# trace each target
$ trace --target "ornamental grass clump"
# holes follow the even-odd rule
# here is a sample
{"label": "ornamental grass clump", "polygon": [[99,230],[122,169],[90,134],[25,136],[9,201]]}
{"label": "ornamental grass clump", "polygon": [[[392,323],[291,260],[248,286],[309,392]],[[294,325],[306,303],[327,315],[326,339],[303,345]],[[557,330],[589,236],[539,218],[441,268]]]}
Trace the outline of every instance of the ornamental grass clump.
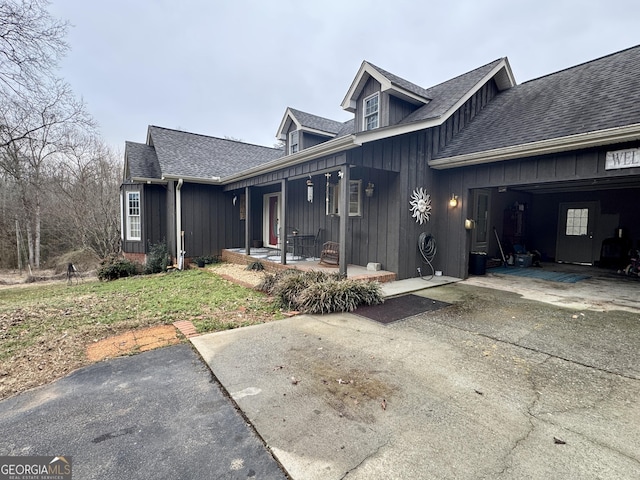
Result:
{"label": "ornamental grass clump", "polygon": [[278,298],[283,309],[295,310],[305,313],[325,313],[353,311],[360,305],[369,305],[378,304],[383,302],[379,283],[349,280],[338,274],[327,274],[323,272],[286,270],[272,275],[267,275],[257,288]]}

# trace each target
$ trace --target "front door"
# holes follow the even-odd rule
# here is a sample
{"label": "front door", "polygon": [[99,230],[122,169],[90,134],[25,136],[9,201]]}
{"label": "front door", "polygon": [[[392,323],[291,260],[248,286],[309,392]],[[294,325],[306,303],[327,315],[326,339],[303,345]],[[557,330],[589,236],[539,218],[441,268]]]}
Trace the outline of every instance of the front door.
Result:
{"label": "front door", "polygon": [[273,194],[268,194],[264,196],[264,211],[263,218],[264,238],[267,245],[274,248],[278,246],[279,226],[279,221],[280,193],[275,193]]}
{"label": "front door", "polygon": [[566,263],[589,264],[593,264],[594,256],[594,233],[596,226],[597,213],[599,208],[598,202],[571,202],[569,203],[560,203],[556,249],[556,261]]}

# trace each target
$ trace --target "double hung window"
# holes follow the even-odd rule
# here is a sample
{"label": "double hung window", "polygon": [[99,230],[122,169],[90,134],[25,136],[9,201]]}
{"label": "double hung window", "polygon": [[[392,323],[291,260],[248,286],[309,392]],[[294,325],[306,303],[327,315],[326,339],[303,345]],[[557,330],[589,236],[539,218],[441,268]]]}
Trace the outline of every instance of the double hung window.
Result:
{"label": "double hung window", "polygon": [[380,94],[376,93],[366,98],[363,101],[363,130],[371,130],[379,127],[379,95]]}
{"label": "double hung window", "polygon": [[140,198],[140,192],[127,192],[127,240],[141,240],[141,221]]}
{"label": "double hung window", "polygon": [[289,154],[293,154],[299,151],[299,130],[295,130],[289,133]]}

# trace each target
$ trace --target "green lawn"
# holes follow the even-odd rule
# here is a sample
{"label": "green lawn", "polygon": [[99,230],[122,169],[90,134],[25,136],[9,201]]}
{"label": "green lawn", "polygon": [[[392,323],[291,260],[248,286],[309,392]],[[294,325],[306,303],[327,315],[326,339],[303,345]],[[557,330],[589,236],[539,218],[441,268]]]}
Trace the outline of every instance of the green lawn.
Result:
{"label": "green lawn", "polygon": [[172,323],[178,320],[191,320],[201,333],[221,330],[258,323],[279,318],[278,309],[261,293],[232,283],[207,270],[189,270],[180,272],[127,278],[109,282],[86,281],[77,285],[57,284],[4,289],[0,291],[0,360],[7,359],[20,350],[48,343],[52,339],[71,337],[89,342],[130,329]]}

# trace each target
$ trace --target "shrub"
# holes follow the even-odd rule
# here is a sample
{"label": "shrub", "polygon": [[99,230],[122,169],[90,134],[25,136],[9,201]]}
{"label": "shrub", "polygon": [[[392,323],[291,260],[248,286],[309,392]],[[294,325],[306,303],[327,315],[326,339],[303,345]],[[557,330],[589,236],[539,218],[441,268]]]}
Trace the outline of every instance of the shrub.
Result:
{"label": "shrub", "polygon": [[312,313],[321,314],[335,312],[349,312],[353,311],[360,305],[371,305],[378,304],[383,302],[379,283],[375,282],[366,282],[344,279],[329,279],[325,282],[312,284],[300,294],[298,300],[299,306],[299,310],[308,313]]}
{"label": "shrub", "polygon": [[113,257],[103,261],[97,272],[98,279],[102,281],[109,281],[138,274],[139,270],[139,266],[136,264],[124,258],[113,258]]}
{"label": "shrub", "polygon": [[295,270],[286,270],[274,274],[268,274],[257,287],[261,291],[276,296],[279,300],[282,308],[300,311],[306,313],[325,313],[351,311],[355,310],[359,305],[368,305],[377,304],[383,301],[379,283],[375,282],[369,283],[345,279],[341,274],[327,274],[323,272],[302,272]]}
{"label": "shrub", "polygon": [[246,270],[263,271],[264,269],[264,265],[259,261],[256,261],[252,262],[247,265]]}
{"label": "shrub", "polygon": [[168,248],[166,242],[160,242],[156,244],[150,244],[144,271],[145,274],[150,274],[163,272],[167,271],[167,268],[170,264],[168,252]]}

